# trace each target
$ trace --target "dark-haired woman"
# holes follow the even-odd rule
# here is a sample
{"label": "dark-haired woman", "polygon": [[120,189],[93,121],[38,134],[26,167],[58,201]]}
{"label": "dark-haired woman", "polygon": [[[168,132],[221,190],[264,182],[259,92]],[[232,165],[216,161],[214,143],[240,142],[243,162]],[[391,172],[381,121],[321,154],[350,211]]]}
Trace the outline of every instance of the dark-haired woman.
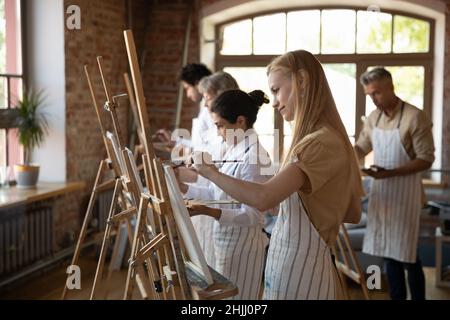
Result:
{"label": "dark-haired woman", "polygon": [[[190,208],[191,215],[205,214],[215,218],[213,237],[215,260],[214,268],[237,285],[239,292],[233,299],[258,299],[259,295],[264,264],[264,252],[268,242],[267,237],[263,231],[263,214],[255,208],[244,204],[221,204],[214,207],[195,205]],[[235,178],[255,182],[265,182],[269,177],[262,174],[263,167],[270,166],[270,159],[266,151],[259,142],[253,127],[260,105],[268,102],[262,91],[254,91],[249,94],[239,90],[231,90],[223,93],[214,100],[211,107],[211,114],[219,134],[224,140],[227,145],[223,160],[238,160],[242,162],[227,162],[220,166],[219,171]],[[191,198],[208,200],[212,199],[229,201],[233,199],[212,183],[205,187],[200,188],[193,186],[189,186],[186,195]]]}

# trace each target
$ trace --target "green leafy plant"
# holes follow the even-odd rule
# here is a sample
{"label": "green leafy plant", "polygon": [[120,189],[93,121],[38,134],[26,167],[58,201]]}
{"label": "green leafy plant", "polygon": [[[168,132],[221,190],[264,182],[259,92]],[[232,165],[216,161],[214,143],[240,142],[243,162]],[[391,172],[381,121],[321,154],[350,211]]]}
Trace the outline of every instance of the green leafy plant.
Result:
{"label": "green leafy plant", "polygon": [[48,132],[48,123],[46,115],[41,109],[45,99],[43,96],[43,91],[35,91],[32,89],[28,90],[24,90],[23,98],[18,100],[16,107],[18,111],[18,132],[19,142],[24,148],[24,164],[29,166],[31,153],[34,148],[38,147],[43,143],[44,139]]}

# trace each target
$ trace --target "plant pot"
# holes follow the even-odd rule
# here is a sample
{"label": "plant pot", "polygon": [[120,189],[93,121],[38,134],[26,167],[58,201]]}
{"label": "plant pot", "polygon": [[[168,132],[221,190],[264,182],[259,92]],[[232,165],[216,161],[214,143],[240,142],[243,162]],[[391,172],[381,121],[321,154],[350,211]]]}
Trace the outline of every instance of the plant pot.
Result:
{"label": "plant pot", "polygon": [[17,187],[20,188],[32,188],[36,186],[38,180],[39,174],[39,170],[40,166],[35,164],[28,165],[20,164],[16,164],[18,165],[14,165],[14,170],[15,176],[17,183]]}

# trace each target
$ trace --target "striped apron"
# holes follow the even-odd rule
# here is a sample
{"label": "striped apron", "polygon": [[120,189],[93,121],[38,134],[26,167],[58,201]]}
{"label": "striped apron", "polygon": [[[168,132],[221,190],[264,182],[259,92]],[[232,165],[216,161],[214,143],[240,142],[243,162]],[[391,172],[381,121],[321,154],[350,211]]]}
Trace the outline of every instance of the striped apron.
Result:
{"label": "striped apron", "polygon": [[[222,225],[215,220],[213,238],[215,257],[215,270],[222,274],[231,281],[238,287],[238,294],[230,299],[233,300],[252,300],[259,299],[259,294],[261,286],[264,265],[265,251],[268,241],[266,234],[264,233],[262,224],[248,227],[238,226]],[[239,178],[239,173],[237,170],[240,164],[224,164],[219,170],[228,175]],[[232,153],[230,158],[242,159],[250,151],[253,146],[255,147],[259,144],[255,143],[246,148],[243,155],[238,153]],[[229,200],[231,199],[226,193],[222,192],[219,200]],[[241,205],[221,205],[218,207],[227,208],[236,208]]]}
{"label": "striped apron", "polygon": [[215,260],[214,243],[210,240],[213,239],[213,231],[214,227],[215,219],[209,216],[205,215],[199,215],[191,217],[192,223],[196,232],[200,245],[205,256],[206,261],[209,266],[213,267],[215,264]]}
{"label": "striped apron", "polygon": [[[373,180],[369,200],[367,230],[364,239],[363,252],[372,255],[390,258],[403,262],[416,263],[416,252],[418,240],[421,206],[421,173],[416,173],[408,175]],[[402,166],[411,160],[404,148],[401,141],[399,128],[403,113],[404,103],[402,104],[400,118],[396,129],[384,130],[377,128],[381,113],[372,132],[372,142],[374,154],[374,163],[382,168],[390,169]]]}
{"label": "striped apron", "polygon": [[[223,146],[222,139],[218,136],[216,127],[207,109],[204,105],[204,101],[202,99],[201,110],[198,118],[193,119],[192,132],[192,139],[193,149],[196,151],[205,151],[210,153],[214,159],[221,158],[221,154]],[[215,219],[206,215],[198,215],[190,218],[192,222],[208,265],[213,267],[215,264],[215,257],[213,240],[213,231]],[[198,185],[210,183],[209,181],[202,177],[198,177]],[[207,128],[204,127],[206,124]]]}
{"label": "striped apron", "polygon": [[261,285],[264,265],[265,252],[265,248],[267,244],[267,237],[262,230],[262,226],[247,227],[223,226],[216,221],[214,231],[214,246],[216,257],[215,269],[235,284],[238,288],[239,293],[230,300],[254,300],[259,299],[259,293]]}
{"label": "striped apron", "polygon": [[294,300],[337,299],[339,283],[337,272],[332,260],[329,248],[309,219],[299,194],[295,192],[280,204],[280,211],[270,241],[265,274],[265,280],[264,299],[275,300]]}

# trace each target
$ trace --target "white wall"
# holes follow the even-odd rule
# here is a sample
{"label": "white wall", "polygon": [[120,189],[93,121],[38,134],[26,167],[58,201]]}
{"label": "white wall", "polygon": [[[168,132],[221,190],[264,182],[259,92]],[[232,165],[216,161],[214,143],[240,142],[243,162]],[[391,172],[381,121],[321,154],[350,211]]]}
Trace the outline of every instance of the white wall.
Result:
{"label": "white wall", "polygon": [[65,133],[65,76],[64,43],[65,13],[63,0],[35,0],[27,2],[26,22],[27,26],[26,35],[26,57],[28,66],[27,73],[29,85],[37,89],[44,89],[46,97],[46,104],[45,111],[49,116],[49,134],[41,148],[32,153],[32,161],[41,164],[40,181],[61,182],[66,180],[66,156]]}

